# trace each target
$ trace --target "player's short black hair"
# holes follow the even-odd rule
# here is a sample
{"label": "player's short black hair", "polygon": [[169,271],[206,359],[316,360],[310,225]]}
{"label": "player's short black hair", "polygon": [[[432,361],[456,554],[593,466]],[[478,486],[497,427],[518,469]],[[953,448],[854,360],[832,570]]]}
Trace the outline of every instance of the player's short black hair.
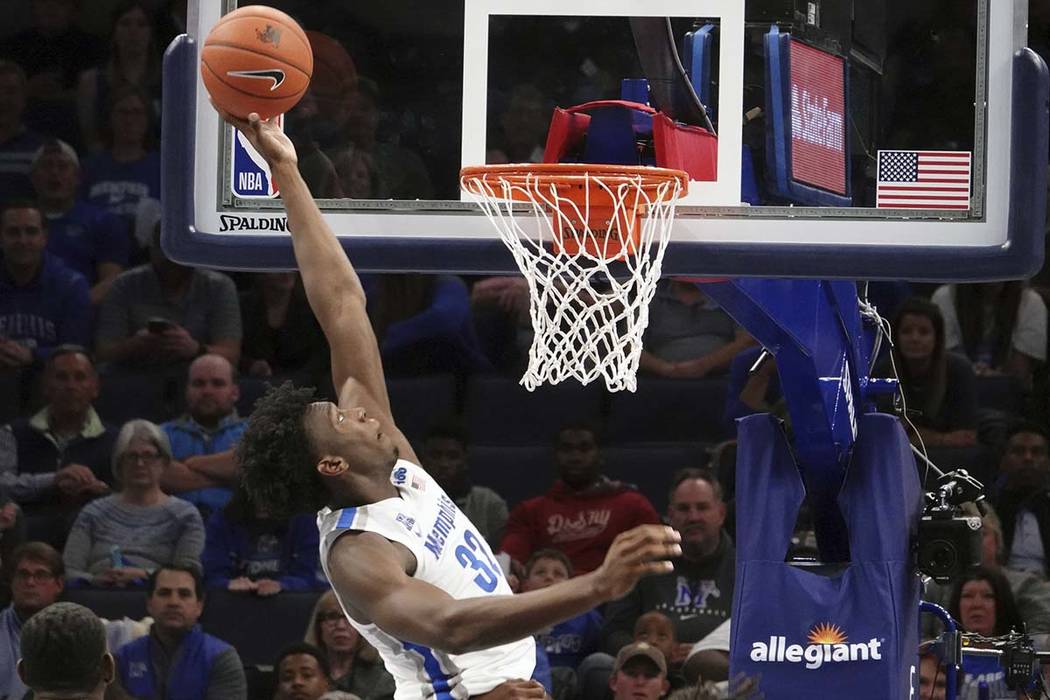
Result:
{"label": "player's short black hair", "polygon": [[299,513],[318,510],[326,500],[326,490],[316,469],[317,456],[305,430],[304,415],[313,398],[313,388],[297,388],[289,381],[270,389],[255,405],[237,449],[237,456],[242,472],[242,483],[250,500],[267,511],[272,518],[286,518]]}
{"label": "player's short black hair", "polygon": [[305,642],[296,642],[286,647],[282,650],[274,663],[274,673],[277,681],[279,682],[280,666],[287,657],[294,655],[308,655],[314,657],[317,661],[319,668],[327,679],[331,680],[332,677],[330,664],[325,654],[315,645]]}
{"label": "player's short black hair", "polygon": [[108,651],[104,626],[95,614],[81,605],[60,601],[45,608],[31,617],[21,629],[20,650],[27,685],[37,693],[88,693],[95,690],[103,680],[102,660]]}

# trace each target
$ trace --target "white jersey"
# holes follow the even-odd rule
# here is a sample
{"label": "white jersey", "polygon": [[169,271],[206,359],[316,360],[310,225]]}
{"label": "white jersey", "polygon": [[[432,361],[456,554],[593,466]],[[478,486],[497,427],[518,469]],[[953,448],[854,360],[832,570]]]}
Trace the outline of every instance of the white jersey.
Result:
{"label": "white jersey", "polygon": [[[329,579],[328,554],[338,537],[349,531],[373,532],[407,547],[416,557],[415,577],[441,589],[456,599],[493,595],[512,595],[511,590],[489,546],[452,500],[422,468],[405,460],[399,460],[392,469],[391,480],[400,496],[364,506],[339,510],[323,509],[318,514],[321,562]],[[535,667],[536,647],[532,637],[483,650],[460,654],[451,654],[395,638],[374,624],[361,624],[347,615],[348,620],[379,652],[387,669],[396,679],[395,700],[416,700],[424,697],[442,700],[461,699],[487,692],[506,680],[531,678]],[[337,588],[335,592],[345,613],[347,606]]]}

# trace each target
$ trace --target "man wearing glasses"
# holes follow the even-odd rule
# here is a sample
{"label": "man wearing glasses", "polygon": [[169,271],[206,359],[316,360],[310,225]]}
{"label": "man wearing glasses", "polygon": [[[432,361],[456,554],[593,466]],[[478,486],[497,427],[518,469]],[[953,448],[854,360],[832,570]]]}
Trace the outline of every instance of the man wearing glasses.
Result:
{"label": "man wearing glasses", "polygon": [[23,698],[27,690],[15,670],[19,654],[21,630],[26,621],[35,614],[58,600],[64,588],[64,568],[61,555],[49,545],[41,542],[30,542],[18,548],[13,556],[12,604],[0,613],[0,700]]}

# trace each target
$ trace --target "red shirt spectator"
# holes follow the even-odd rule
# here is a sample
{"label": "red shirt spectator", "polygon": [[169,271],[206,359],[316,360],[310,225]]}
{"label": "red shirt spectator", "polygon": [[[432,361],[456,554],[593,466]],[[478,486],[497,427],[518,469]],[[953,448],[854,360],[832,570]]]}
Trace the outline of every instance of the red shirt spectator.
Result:
{"label": "red shirt spectator", "polygon": [[601,474],[601,454],[594,429],[585,426],[573,425],[564,427],[559,433],[555,447],[555,458],[560,477],[546,494],[520,503],[510,514],[501,548],[519,562],[525,562],[535,550],[547,548],[559,549],[567,555],[578,575],[599,568],[609,547],[617,535],[638,525],[661,522],[659,516],[647,498],[630,485],[610,480]]}

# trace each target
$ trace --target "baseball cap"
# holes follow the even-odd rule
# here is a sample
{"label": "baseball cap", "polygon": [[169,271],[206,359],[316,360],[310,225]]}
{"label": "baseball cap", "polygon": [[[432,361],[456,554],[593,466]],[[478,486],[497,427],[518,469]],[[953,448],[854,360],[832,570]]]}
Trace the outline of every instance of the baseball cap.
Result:
{"label": "baseball cap", "polygon": [[646,642],[636,642],[624,646],[619,652],[616,658],[614,666],[613,673],[618,672],[629,660],[639,657],[643,657],[649,659],[657,666],[661,673],[666,674],[667,670],[666,663],[663,654],[660,650]]}

